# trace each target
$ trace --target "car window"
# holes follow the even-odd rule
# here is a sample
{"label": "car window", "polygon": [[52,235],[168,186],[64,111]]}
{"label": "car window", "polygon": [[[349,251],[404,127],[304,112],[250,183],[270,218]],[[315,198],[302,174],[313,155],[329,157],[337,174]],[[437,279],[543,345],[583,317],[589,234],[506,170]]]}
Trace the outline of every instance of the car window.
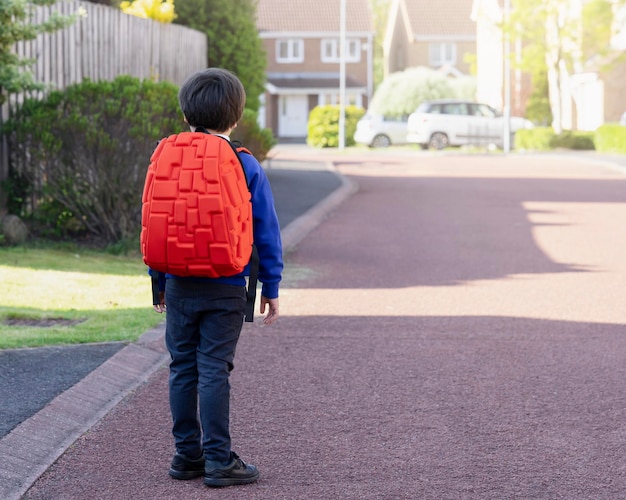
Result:
{"label": "car window", "polygon": [[475,116],[479,116],[491,118],[495,118],[497,115],[494,109],[484,104],[470,104],[471,114]]}
{"label": "car window", "polygon": [[387,116],[383,116],[383,121],[388,122],[406,122],[408,118],[408,115],[404,115],[399,117],[397,116],[393,116],[385,115]]}
{"label": "car window", "polygon": [[423,102],[416,108],[416,112],[419,113],[433,113],[432,109],[433,105],[432,104],[427,102]]}
{"label": "car window", "polygon": [[447,103],[443,105],[443,114],[454,115],[468,115],[467,108],[465,103]]}

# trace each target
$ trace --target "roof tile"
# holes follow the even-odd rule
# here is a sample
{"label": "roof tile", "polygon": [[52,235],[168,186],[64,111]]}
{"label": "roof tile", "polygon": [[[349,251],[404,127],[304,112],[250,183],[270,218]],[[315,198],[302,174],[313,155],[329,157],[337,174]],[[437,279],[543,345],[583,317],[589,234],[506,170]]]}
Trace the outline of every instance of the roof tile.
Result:
{"label": "roof tile", "polygon": [[476,24],[470,19],[472,8],[473,0],[402,0],[405,5],[413,36],[448,36],[452,35],[467,36],[476,36]]}
{"label": "roof tile", "polygon": [[[257,0],[257,27],[260,32],[338,32],[340,28],[339,24],[340,12],[340,0]],[[373,23],[368,4],[368,0],[346,0],[346,31],[351,32],[374,32]]]}

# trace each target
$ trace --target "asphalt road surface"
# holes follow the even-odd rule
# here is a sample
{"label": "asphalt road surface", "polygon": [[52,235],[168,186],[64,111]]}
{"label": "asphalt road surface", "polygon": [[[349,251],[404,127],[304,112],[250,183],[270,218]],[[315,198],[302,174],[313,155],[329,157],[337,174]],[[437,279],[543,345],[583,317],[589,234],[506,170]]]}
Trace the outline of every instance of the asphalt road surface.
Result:
{"label": "asphalt road surface", "polygon": [[232,426],[234,450],[261,469],[259,483],[216,491],[205,488],[201,479],[183,482],[168,478],[167,471],[173,450],[167,399],[167,371],[164,367],[83,436],[38,480],[25,497],[31,499],[266,499],[557,499],[626,498],[626,306],[626,177],[620,171],[586,159],[552,156],[375,153],[361,156],[327,156],[359,189],[288,255],[279,322],[274,328],[246,324],[238,349],[233,375]]}

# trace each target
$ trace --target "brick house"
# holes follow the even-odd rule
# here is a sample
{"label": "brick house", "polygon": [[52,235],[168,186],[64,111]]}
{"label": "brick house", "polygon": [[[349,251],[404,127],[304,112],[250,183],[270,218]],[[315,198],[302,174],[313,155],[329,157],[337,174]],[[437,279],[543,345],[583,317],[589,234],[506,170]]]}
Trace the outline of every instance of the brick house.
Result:
{"label": "brick house", "polygon": [[450,76],[469,75],[471,65],[466,56],[474,56],[476,52],[476,27],[471,18],[472,0],[392,0],[384,43],[384,71],[386,75],[412,67],[423,66],[439,70]]}
{"label": "brick house", "polygon": [[[273,130],[275,136],[282,142],[303,142],[307,135],[308,114],[317,105],[338,104],[340,91],[340,2],[336,0],[289,0],[257,0],[257,28],[267,54],[267,74],[266,91],[262,99],[263,106],[260,113],[261,124]],[[374,31],[368,0],[346,0],[346,103],[366,107],[373,92],[373,45]]]}

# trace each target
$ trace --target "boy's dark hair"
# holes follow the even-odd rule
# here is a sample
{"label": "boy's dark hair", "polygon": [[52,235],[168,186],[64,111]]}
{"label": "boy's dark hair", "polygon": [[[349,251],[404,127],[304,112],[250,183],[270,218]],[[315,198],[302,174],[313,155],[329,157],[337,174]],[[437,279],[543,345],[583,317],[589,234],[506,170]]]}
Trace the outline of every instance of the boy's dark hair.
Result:
{"label": "boy's dark hair", "polygon": [[246,97],[245,90],[241,82],[233,73],[221,68],[209,68],[191,75],[180,88],[178,95],[180,107],[189,125],[193,127],[202,127],[219,132],[226,131],[235,125],[240,119],[243,113]]}

